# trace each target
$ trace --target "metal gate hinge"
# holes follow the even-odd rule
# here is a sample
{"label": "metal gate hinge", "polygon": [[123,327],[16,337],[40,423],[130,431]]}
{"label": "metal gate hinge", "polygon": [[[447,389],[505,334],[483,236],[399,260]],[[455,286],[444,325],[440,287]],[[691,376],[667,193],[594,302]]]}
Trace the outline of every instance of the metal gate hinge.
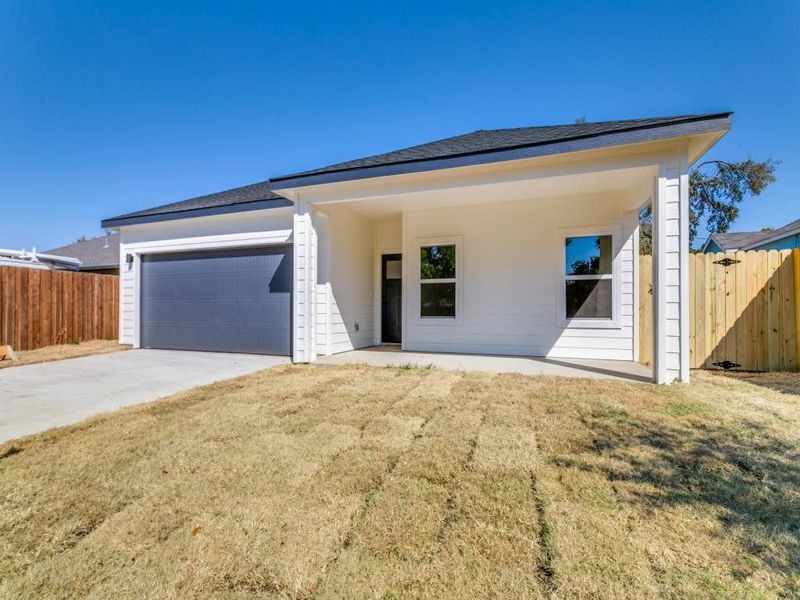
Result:
{"label": "metal gate hinge", "polygon": [[737,263],[740,263],[741,261],[737,259],[732,259],[728,257],[724,258],[713,262],[715,263],[713,264],[719,264],[726,267]]}
{"label": "metal gate hinge", "polygon": [[740,367],[741,365],[737,363],[732,362],[728,360],[724,360],[724,361],[713,363],[712,362],[713,366],[717,366],[721,368],[726,371]]}

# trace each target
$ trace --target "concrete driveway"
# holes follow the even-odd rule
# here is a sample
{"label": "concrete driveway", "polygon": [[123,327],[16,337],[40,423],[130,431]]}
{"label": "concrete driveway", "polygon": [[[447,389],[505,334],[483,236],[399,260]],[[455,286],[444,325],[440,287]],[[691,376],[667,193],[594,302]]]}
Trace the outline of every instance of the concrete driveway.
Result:
{"label": "concrete driveway", "polygon": [[126,406],[155,400],[183,390],[290,362],[287,357],[237,354],[141,349],[9,368],[0,370],[0,442],[43,431],[49,428],[71,424],[93,415]]}

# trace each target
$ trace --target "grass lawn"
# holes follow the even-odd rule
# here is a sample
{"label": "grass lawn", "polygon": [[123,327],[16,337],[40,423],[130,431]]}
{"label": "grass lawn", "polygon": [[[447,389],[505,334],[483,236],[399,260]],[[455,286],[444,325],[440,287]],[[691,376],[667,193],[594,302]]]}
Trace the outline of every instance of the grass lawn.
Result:
{"label": "grass lawn", "polygon": [[800,592],[800,375],[727,376],[697,373],[691,386],[662,387],[621,382],[448,372],[422,369],[286,366],[181,393],[168,399],[95,418],[80,424],[0,445],[0,594],[10,598],[469,598],[678,598],[795,598]]}
{"label": "grass lawn", "polygon": [[17,351],[18,363],[10,360],[0,360],[0,369],[10,367],[79,357],[120,351],[129,349],[130,345],[120,345],[117,340],[92,340],[81,342],[77,344],[66,344],[47,346],[33,350]]}

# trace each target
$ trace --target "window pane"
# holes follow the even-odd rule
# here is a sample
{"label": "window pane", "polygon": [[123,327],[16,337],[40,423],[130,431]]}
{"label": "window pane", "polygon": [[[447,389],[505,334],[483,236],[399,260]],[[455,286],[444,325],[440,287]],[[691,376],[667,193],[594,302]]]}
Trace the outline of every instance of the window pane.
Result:
{"label": "window pane", "polygon": [[608,319],[612,318],[612,282],[609,278],[600,280],[567,280],[566,285],[566,318],[603,318]]}
{"label": "window pane", "polygon": [[456,277],[456,249],[455,245],[443,245],[441,246],[427,246],[420,249],[420,255],[421,279],[447,279]]}
{"label": "window pane", "polygon": [[573,275],[612,274],[612,235],[603,235],[601,236],[573,237],[565,239],[566,264],[566,275]]}
{"label": "window pane", "polygon": [[386,279],[402,279],[402,260],[386,260]]}
{"label": "window pane", "polygon": [[421,317],[455,317],[455,283],[423,283],[421,286]]}

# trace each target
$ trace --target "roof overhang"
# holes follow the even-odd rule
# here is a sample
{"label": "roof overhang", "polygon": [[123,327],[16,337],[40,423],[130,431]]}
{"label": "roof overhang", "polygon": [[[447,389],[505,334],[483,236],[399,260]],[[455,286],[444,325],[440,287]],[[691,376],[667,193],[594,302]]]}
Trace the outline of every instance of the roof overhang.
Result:
{"label": "roof overhang", "polygon": [[759,247],[763,245],[778,241],[784,238],[800,234],[800,226],[795,228],[775,233],[756,242],[747,245],[741,248],[743,250],[751,250]]}
{"label": "roof overhang", "polygon": [[273,198],[264,200],[196,209],[160,213],[147,215],[133,216],[123,216],[103,220],[100,225],[105,229],[113,229],[125,226],[160,222],[191,218],[212,216],[250,211],[288,207],[293,206],[293,201],[283,198]]}
{"label": "roof overhang", "polygon": [[700,248],[700,252],[706,252],[710,243],[713,241],[723,252],[735,252],[741,249],[737,246],[729,246],[727,247],[720,242],[713,233],[708,236],[706,240]]}
{"label": "roof overhang", "polygon": [[550,143],[545,143],[509,149],[482,152],[449,157],[421,160],[313,174],[284,176],[271,179],[270,184],[272,191],[293,199],[292,189],[382,177],[386,177],[528,159],[625,146],[686,138],[689,142],[689,163],[693,163],[721,138],[731,127],[732,113],[720,113],[714,115],[688,118],[683,122],[659,126],[649,126],[618,132],[598,134]]}

